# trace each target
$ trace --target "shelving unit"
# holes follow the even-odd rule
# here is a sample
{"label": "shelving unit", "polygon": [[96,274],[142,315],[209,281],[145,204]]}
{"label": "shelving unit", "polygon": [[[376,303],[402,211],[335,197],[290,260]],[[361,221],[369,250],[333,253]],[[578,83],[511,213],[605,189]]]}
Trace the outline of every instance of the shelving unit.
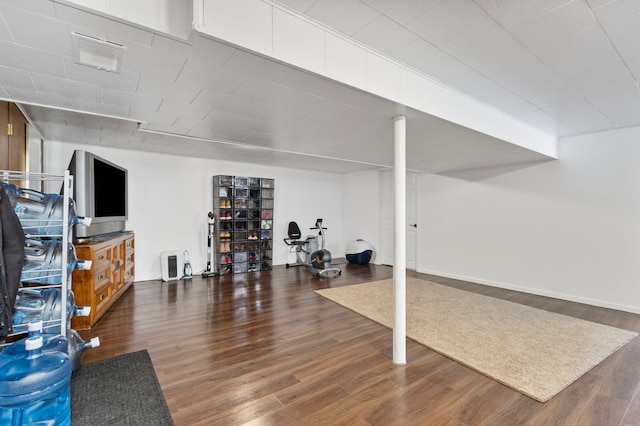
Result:
{"label": "shelving unit", "polygon": [[274,179],[250,177],[219,175],[213,177],[213,211],[215,218],[215,227],[214,244],[217,250],[216,263],[215,267],[220,274],[233,274],[272,269],[273,241],[273,235]]}
{"label": "shelving unit", "polygon": [[[62,182],[63,212],[61,220],[49,220],[48,227],[53,228],[61,228],[61,234],[48,232],[46,236],[40,234],[37,229],[43,227],[39,220],[20,219],[26,238],[38,240],[57,240],[61,242],[61,267],[58,269],[45,271],[51,275],[61,275],[61,284],[28,285],[30,289],[54,288],[60,287],[62,304],[66,307],[68,292],[71,288],[71,279],[68,269],[69,262],[67,249],[71,243],[71,230],[69,226],[70,213],[69,209],[72,191],[72,178],[67,170],[61,175],[38,173],[31,173],[0,170],[0,178],[2,182],[20,185],[29,181],[50,182]],[[43,323],[43,329],[60,325],[60,335],[66,335],[68,321],[66,309],[62,308],[60,312],[60,319]],[[27,331],[26,326],[15,326],[13,336]]]}

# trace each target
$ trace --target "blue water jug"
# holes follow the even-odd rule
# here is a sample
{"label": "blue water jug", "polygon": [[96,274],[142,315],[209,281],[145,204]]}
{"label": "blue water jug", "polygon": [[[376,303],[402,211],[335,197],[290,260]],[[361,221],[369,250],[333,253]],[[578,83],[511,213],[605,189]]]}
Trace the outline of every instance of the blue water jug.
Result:
{"label": "blue water jug", "polygon": [[[13,328],[15,333],[27,332],[29,321],[43,320],[43,332],[47,334],[60,334],[61,330],[61,325],[60,321],[63,303],[61,303],[61,289],[57,287],[52,288],[19,288],[14,305]],[[67,320],[66,326],[70,329],[70,319],[74,316],[88,316],[91,308],[88,306],[76,307],[73,291],[69,290],[67,294],[66,308]]]}
{"label": "blue water jug", "polygon": [[42,352],[43,341],[42,336],[28,338],[25,343],[25,348],[28,354],[23,358],[12,361],[0,367],[0,424],[7,425],[41,424],[52,425],[70,425],[70,391],[71,363],[67,355],[61,352]]}
{"label": "blue water jug", "polygon": [[75,372],[79,370],[82,364],[83,357],[85,350],[100,346],[100,341],[98,337],[91,338],[90,340],[84,341],[76,330],[72,329],[68,329],[67,333],[68,341],[68,353],[72,366],[72,371]]}
{"label": "blue water jug", "polygon": [[28,322],[28,334],[26,338],[16,341],[4,347],[0,354],[0,366],[1,366],[13,360],[26,357],[27,353],[25,346],[27,338],[36,337],[40,336],[43,340],[42,352],[58,352],[69,353],[69,343],[68,338],[61,335],[42,334],[42,330],[43,324],[41,320]]}
{"label": "blue water jug", "polygon": [[[11,205],[19,219],[26,235],[49,236],[60,236],[63,232],[63,220],[64,198],[62,195],[54,194],[45,194],[38,191],[26,188],[21,188],[14,185],[2,182],[2,186],[9,198]],[[76,224],[88,226],[91,222],[90,219],[78,216],[75,210],[75,204],[73,199],[69,198],[69,202],[68,223],[69,229]]]}
{"label": "blue water jug", "polygon": [[[62,280],[62,269],[63,243],[59,240],[40,240],[25,238],[25,258],[22,270],[21,279],[22,282],[56,285],[61,284]],[[74,245],[68,242],[67,253],[67,261],[66,265],[67,273],[69,277],[74,269],[87,270],[91,268],[91,261],[78,260],[76,254]]]}

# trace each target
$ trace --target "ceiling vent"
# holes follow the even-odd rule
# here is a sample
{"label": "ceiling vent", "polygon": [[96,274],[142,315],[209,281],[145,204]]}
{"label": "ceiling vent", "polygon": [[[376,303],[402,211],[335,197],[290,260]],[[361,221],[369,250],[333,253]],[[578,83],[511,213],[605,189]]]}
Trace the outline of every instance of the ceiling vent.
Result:
{"label": "ceiling vent", "polygon": [[73,42],[75,63],[91,67],[110,72],[120,73],[122,68],[122,63],[125,47],[121,45],[78,33],[72,32],[72,38]]}

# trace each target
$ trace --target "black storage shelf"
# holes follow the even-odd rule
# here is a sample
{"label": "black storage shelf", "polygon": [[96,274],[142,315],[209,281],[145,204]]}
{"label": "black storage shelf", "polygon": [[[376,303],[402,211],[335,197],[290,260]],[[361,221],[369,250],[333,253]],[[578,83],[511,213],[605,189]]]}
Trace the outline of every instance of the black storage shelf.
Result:
{"label": "black storage shelf", "polygon": [[245,273],[272,269],[272,239],[274,195],[274,179],[238,176],[219,175],[213,177],[213,210],[215,218],[215,234],[214,243],[217,251],[216,262],[216,268],[220,274]]}

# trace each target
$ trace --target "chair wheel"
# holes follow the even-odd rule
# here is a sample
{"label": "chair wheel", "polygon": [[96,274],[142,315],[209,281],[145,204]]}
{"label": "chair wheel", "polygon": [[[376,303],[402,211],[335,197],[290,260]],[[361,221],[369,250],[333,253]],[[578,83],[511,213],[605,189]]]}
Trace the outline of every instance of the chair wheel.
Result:
{"label": "chair wheel", "polygon": [[287,268],[291,267],[290,266],[287,262],[286,267]]}

